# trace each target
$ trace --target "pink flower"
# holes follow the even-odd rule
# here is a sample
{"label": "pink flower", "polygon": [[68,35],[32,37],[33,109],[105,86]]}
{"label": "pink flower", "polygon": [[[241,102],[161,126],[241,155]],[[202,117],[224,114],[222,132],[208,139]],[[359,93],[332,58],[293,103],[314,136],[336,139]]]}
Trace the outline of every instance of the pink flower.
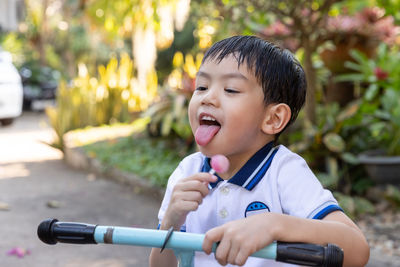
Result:
{"label": "pink flower", "polygon": [[374,73],[378,80],[382,81],[383,80],[387,79],[389,75],[388,72],[385,71],[378,67],[377,66],[374,70]]}
{"label": "pink flower", "polygon": [[287,36],[291,34],[290,28],[289,30],[288,27],[278,20],[279,21],[277,21],[269,26],[263,30],[263,34],[266,36]]}
{"label": "pink flower", "polygon": [[327,20],[327,31],[333,34],[343,33],[350,34],[356,34],[378,40],[382,41],[388,44],[394,44],[396,39],[400,33],[400,27],[396,26],[393,16],[385,16],[384,10],[377,7],[372,8],[366,8],[360,12],[353,15],[340,15],[333,17],[329,17]]}
{"label": "pink flower", "polygon": [[341,16],[331,17],[327,19],[327,28],[329,31],[336,32],[334,31],[341,32],[356,32],[363,26],[361,22],[358,18],[344,15]]}
{"label": "pink flower", "polygon": [[30,255],[31,253],[29,249],[19,248],[21,247],[16,247],[14,248],[13,248],[7,252],[7,255],[11,256],[14,255],[18,257],[18,258],[22,258],[26,255]]}
{"label": "pink flower", "polygon": [[383,18],[385,14],[385,10],[378,7],[373,7],[369,8],[366,8],[364,9],[359,13],[356,15],[359,16],[360,20],[362,20],[366,23],[374,23]]}
{"label": "pink flower", "polygon": [[375,23],[374,32],[376,32],[378,39],[382,40],[386,43],[391,45],[395,44],[396,40],[400,33],[400,27],[396,26],[393,25],[395,25],[394,20],[394,18],[390,16],[381,19]]}

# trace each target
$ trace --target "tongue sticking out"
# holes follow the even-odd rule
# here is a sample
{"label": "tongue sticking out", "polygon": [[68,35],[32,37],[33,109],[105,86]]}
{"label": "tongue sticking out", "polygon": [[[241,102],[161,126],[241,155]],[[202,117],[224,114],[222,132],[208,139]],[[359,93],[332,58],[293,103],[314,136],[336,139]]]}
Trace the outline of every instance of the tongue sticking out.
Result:
{"label": "tongue sticking out", "polygon": [[195,139],[197,143],[201,146],[203,146],[207,145],[220,129],[221,127],[218,125],[200,125],[196,131],[195,134]]}

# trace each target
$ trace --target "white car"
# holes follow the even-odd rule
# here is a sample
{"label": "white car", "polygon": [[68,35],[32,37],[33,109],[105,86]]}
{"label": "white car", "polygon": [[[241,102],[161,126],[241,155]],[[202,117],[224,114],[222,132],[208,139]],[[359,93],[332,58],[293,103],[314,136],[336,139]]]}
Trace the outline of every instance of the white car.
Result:
{"label": "white car", "polygon": [[0,122],[3,126],[11,124],[16,117],[20,116],[22,112],[23,98],[23,89],[20,75],[15,67],[12,63],[12,58],[11,54],[5,51],[0,48]]}

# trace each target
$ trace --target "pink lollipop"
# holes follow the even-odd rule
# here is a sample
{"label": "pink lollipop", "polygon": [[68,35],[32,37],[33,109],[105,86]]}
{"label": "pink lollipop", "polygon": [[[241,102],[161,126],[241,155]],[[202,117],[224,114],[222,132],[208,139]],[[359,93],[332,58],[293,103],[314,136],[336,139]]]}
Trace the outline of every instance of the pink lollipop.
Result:
{"label": "pink lollipop", "polygon": [[218,173],[224,173],[228,171],[229,167],[229,160],[223,155],[217,154],[219,155],[214,155],[211,159],[211,167],[212,167],[209,172],[209,173],[214,174],[217,172]]}

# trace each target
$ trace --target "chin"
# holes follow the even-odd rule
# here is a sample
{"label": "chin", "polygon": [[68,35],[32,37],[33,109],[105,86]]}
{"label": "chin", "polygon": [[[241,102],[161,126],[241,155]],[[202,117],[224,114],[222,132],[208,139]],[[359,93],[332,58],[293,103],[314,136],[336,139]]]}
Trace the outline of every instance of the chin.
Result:
{"label": "chin", "polygon": [[207,157],[211,157],[218,154],[222,154],[220,150],[218,149],[213,149],[211,145],[209,144],[205,145],[207,146],[203,146],[197,145],[198,149],[201,153]]}

